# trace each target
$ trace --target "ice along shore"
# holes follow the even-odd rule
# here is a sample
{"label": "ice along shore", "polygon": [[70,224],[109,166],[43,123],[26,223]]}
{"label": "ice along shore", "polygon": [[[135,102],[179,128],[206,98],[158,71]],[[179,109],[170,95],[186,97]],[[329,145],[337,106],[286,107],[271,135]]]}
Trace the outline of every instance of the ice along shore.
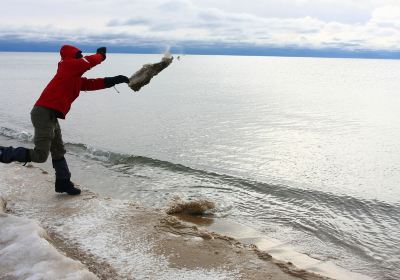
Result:
{"label": "ice along shore", "polygon": [[279,279],[330,279],[295,267],[292,263],[275,260],[268,254],[259,250],[253,245],[247,245],[225,235],[213,232],[169,215],[161,209],[148,209],[132,202],[100,197],[86,188],[79,197],[55,194],[53,188],[53,178],[45,170],[32,166],[27,170],[19,164],[0,165],[0,194],[1,198],[0,231],[0,279],[26,279],[30,277],[37,279]]}

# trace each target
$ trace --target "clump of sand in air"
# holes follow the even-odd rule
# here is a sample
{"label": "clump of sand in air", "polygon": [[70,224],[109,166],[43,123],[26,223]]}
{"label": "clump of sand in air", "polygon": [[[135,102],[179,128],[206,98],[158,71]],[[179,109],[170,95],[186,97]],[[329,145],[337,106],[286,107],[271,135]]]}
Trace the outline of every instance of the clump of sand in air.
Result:
{"label": "clump of sand in air", "polygon": [[129,87],[134,91],[138,91],[144,86],[150,83],[151,79],[155,76],[157,75],[171,64],[173,60],[173,57],[169,51],[167,51],[164,55],[160,62],[151,64],[146,64],[129,78]]}
{"label": "clump of sand in air", "polygon": [[166,211],[167,214],[177,214],[200,215],[204,215],[212,213],[213,210],[215,210],[216,206],[214,202],[205,199],[191,200],[185,201],[178,197],[176,197],[172,202],[169,207]]}

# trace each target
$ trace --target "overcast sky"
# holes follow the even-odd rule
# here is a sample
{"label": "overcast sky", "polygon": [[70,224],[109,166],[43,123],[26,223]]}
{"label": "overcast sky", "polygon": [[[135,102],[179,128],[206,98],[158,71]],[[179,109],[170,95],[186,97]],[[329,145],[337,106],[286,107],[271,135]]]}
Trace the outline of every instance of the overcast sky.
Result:
{"label": "overcast sky", "polygon": [[338,48],[352,50],[368,49],[373,50],[400,50],[400,0],[232,0],[84,0],[11,0],[1,0],[0,40],[22,40],[47,42],[54,41],[72,41],[87,43],[105,42],[109,44],[130,45],[138,45],[152,43],[167,45],[178,45],[185,41],[194,44],[240,44],[275,47],[326,48]]}

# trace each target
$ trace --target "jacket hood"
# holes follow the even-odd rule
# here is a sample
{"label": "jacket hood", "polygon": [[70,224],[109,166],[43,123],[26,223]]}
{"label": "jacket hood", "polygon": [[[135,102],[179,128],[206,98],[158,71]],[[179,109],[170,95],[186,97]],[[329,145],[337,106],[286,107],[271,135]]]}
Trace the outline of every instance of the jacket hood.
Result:
{"label": "jacket hood", "polygon": [[60,54],[62,59],[71,58],[76,58],[76,54],[81,51],[81,50],[71,45],[63,45],[60,50]]}

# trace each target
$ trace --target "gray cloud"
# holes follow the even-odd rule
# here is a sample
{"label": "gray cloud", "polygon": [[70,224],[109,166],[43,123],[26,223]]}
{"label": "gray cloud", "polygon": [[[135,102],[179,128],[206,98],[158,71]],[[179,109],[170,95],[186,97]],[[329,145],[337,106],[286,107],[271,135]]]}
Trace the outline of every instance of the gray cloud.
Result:
{"label": "gray cloud", "polygon": [[[242,2],[227,0],[214,1],[208,0],[168,0],[138,1],[127,0],[69,1],[64,0],[56,1],[43,0],[31,1],[14,0],[11,4],[2,5],[13,12],[4,14],[0,26],[0,38],[6,39],[11,37],[23,40],[49,41],[54,40],[79,40],[85,42],[103,41],[112,44],[148,44],[162,42],[178,45],[187,42],[202,44],[217,42],[264,46],[292,46],[316,48],[324,48],[332,46],[348,49],[369,49],[398,50],[400,45],[400,5],[391,0],[366,0],[362,2],[358,0],[303,0],[299,1],[285,0],[257,0]],[[42,6],[39,15],[29,13],[31,6]],[[341,9],[345,17],[337,15]],[[324,11],[330,12],[329,17]],[[78,2],[79,9],[75,9]],[[26,25],[20,23],[25,21]]]}
{"label": "gray cloud", "polygon": [[136,17],[135,18],[131,18],[126,20],[114,19],[111,20],[105,25],[109,27],[124,26],[145,25],[149,25],[151,22],[150,23],[149,19]]}

